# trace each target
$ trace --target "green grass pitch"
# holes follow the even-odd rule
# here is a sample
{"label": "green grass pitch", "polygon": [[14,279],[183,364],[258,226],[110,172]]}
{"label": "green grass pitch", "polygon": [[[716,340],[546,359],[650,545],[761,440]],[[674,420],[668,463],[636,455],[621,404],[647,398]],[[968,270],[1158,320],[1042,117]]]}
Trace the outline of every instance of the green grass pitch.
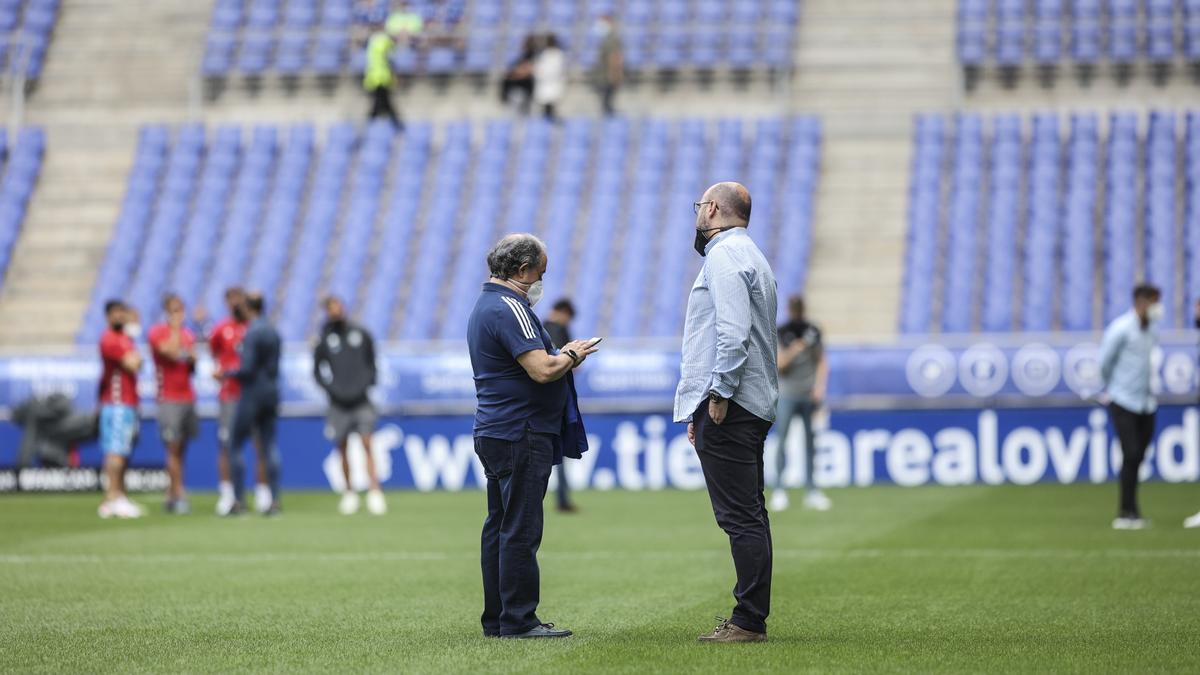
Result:
{"label": "green grass pitch", "polygon": [[154,515],[137,522],[100,521],[94,514],[98,496],[0,496],[0,672],[29,672],[665,672],[935,671],[948,672],[1140,672],[1200,670],[1200,531],[1181,529],[1182,518],[1200,508],[1200,488],[1193,485],[1144,485],[1143,503],[1153,528],[1130,533],[1109,530],[1116,499],[1116,485],[898,489],[885,487],[833,491],[834,511],[820,514],[795,509],[772,517],[776,557],[768,644],[700,645],[694,639],[731,610],[732,562],[703,492],[587,492],[576,495],[582,512],[568,516],[548,512],[542,555],[542,619],[574,629],[576,636],[560,641],[504,641],[482,638],[477,619],[481,604],[477,547],[484,506],[482,493],[391,493],[388,517],[338,516],[332,494],[289,494],[281,519],[211,517],[212,495],[195,498],[195,516]]}

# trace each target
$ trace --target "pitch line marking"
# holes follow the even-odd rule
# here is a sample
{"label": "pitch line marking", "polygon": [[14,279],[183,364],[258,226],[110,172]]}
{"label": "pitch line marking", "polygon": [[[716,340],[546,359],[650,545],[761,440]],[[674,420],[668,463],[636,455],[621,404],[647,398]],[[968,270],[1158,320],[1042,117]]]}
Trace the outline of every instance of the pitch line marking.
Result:
{"label": "pitch line marking", "polygon": [[[379,551],[381,552],[243,553],[120,554],[0,554],[0,565],[125,563],[140,564],[157,564],[203,562],[219,563],[328,562],[431,562],[478,559],[478,553]],[[896,549],[861,548],[857,549],[775,549],[776,558],[820,560],[918,558],[973,559],[1186,559],[1200,558],[1200,549],[1107,549],[1085,550],[1063,549]],[[548,560],[595,560],[628,559],[675,561],[701,557],[728,557],[728,551],[720,549],[689,551],[618,551],[542,552],[539,557]]]}

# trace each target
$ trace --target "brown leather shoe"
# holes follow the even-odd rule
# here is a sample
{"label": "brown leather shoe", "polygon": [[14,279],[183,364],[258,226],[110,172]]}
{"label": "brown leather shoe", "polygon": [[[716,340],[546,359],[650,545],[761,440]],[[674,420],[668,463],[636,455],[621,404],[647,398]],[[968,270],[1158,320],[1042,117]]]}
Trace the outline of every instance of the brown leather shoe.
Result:
{"label": "brown leather shoe", "polygon": [[757,642],[767,642],[767,634],[745,630],[729,621],[718,617],[719,624],[711,633],[698,637],[699,642],[714,643]]}

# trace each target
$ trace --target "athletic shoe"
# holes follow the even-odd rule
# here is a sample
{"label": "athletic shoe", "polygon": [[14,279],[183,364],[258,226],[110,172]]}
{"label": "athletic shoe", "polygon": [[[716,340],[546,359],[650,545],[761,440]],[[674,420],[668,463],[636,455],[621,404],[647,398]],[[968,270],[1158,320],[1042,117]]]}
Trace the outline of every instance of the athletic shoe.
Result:
{"label": "athletic shoe", "polygon": [[274,517],[278,517],[282,514],[281,508],[278,504],[273,502],[266,511],[263,512],[262,515],[269,518]]}
{"label": "athletic shoe", "polygon": [[1139,517],[1119,517],[1113,520],[1112,527],[1115,530],[1140,530],[1147,527],[1147,521]]}
{"label": "athletic shoe", "polygon": [[191,513],[190,502],[185,498],[174,501],[174,513],[177,515],[188,515]]}
{"label": "athletic shoe", "polygon": [[1196,528],[1200,527],[1200,512],[1198,512],[1192,516],[1184,520],[1184,527],[1189,529]]}
{"label": "athletic shoe", "polygon": [[383,515],[387,513],[387,504],[382,490],[372,490],[367,493],[366,503],[368,512],[373,515]]}
{"label": "athletic shoe", "polygon": [[104,500],[98,508],[98,514],[101,519],[109,519],[116,516],[113,506],[114,502]]}
{"label": "athletic shoe", "polygon": [[750,631],[737,626],[730,621],[718,618],[719,624],[711,633],[700,636],[698,640],[705,643],[766,642],[768,634]]}
{"label": "athletic shoe", "polygon": [[781,488],[775,488],[772,492],[768,505],[768,509],[773,512],[781,512],[786,510],[790,504],[789,498],[785,490]]}
{"label": "athletic shoe", "polygon": [[217,515],[221,517],[234,517],[243,515],[246,511],[245,507],[240,502],[233,501],[225,511],[218,510]]}
{"label": "athletic shoe", "polygon": [[144,514],[144,510],[138,505],[131,501],[126,497],[121,497],[111,502],[112,514],[119,518],[130,519],[141,518]]}
{"label": "athletic shoe", "polygon": [[258,484],[255,490],[254,507],[256,512],[260,514],[266,514],[271,508],[273,504],[273,499],[270,488],[266,485]]}
{"label": "athletic shoe", "polygon": [[123,510],[128,515],[122,515],[121,518],[142,518],[146,513],[145,507],[125,496],[121,496],[116,502],[116,506],[118,506],[118,516]]}
{"label": "athletic shoe", "polygon": [[553,624],[542,624],[523,633],[510,635],[501,635],[500,637],[506,639],[525,639],[548,638],[564,638],[572,635],[571,630],[559,629],[555,629]]}
{"label": "athletic shoe", "polygon": [[819,490],[812,490],[806,494],[803,503],[806,508],[823,512],[832,509],[832,502],[824,493]]}
{"label": "athletic shoe", "polygon": [[353,515],[359,510],[360,504],[360,497],[356,492],[350,491],[346,491],[343,495],[340,501],[338,509],[342,515]]}
{"label": "athletic shoe", "polygon": [[235,497],[231,494],[228,495],[222,494],[217,502],[215,511],[217,515],[222,517],[230,515],[237,504]]}

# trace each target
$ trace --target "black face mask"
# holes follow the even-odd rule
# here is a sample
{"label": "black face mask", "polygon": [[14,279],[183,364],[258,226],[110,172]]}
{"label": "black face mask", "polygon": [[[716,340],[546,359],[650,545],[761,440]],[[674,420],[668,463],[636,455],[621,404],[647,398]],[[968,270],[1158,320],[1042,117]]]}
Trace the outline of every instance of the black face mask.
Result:
{"label": "black face mask", "polygon": [[234,307],[232,314],[236,321],[241,322],[245,322],[247,318],[246,313],[244,309],[240,307]]}
{"label": "black face mask", "polygon": [[704,233],[713,231],[722,232],[733,228],[731,227],[723,227],[725,228],[716,227],[718,228],[696,229],[696,234],[694,242],[694,248],[700,256],[705,257],[706,255],[705,249],[710,238],[704,238]]}
{"label": "black face mask", "polygon": [[109,324],[112,330],[118,333],[123,333],[124,328],[125,324],[120,322],[116,323]]}

